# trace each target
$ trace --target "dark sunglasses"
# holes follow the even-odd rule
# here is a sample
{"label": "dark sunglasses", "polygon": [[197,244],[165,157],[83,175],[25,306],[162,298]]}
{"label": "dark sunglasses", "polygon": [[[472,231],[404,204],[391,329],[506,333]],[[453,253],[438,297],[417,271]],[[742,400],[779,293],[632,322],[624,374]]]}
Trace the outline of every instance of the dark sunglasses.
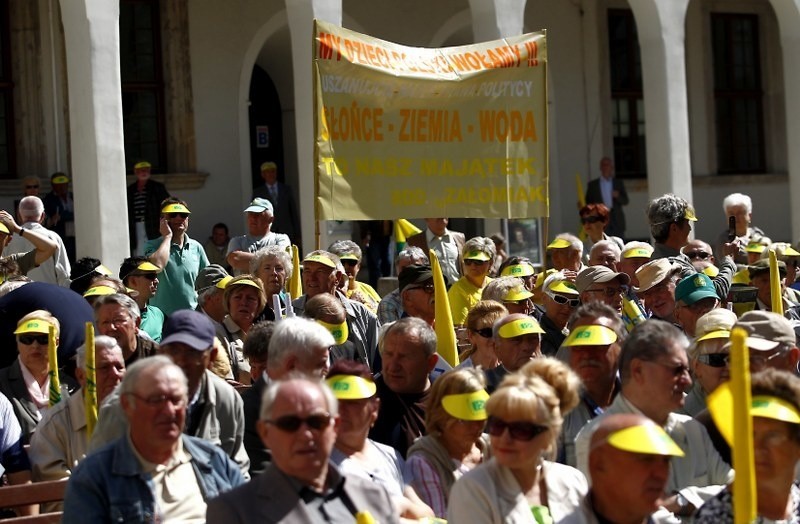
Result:
{"label": "dark sunglasses", "polygon": [[479,329],[472,329],[473,332],[484,338],[492,338],[493,334],[493,330],[490,326],[485,328]]}
{"label": "dark sunglasses", "polygon": [[282,431],[287,432],[295,432],[305,423],[310,429],[317,430],[322,430],[328,427],[331,422],[331,415],[327,413],[308,416],[305,418],[294,415],[286,415],[273,420],[265,420],[265,423],[273,425]]}
{"label": "dark sunglasses", "polygon": [[342,264],[348,266],[354,266],[358,264],[358,262],[357,260],[347,259],[343,259],[345,260],[341,260]]}
{"label": "dark sunglasses", "polygon": [[711,367],[720,368],[727,367],[729,362],[729,354],[725,353],[716,353],[714,354],[703,354],[698,356],[697,359],[700,362]]}
{"label": "dark sunglasses", "polygon": [[548,296],[554,300],[557,304],[564,305],[568,305],[573,308],[579,307],[581,301],[577,298],[570,299],[562,295],[554,294],[549,294],[548,292]]}
{"label": "dark sunglasses", "polygon": [[168,213],[167,212],[166,217],[170,219],[175,218],[183,218],[185,219],[189,217],[189,213]]}
{"label": "dark sunglasses", "polygon": [[129,276],[143,277],[151,281],[153,281],[157,278],[157,274],[155,273],[151,273],[146,272],[142,273],[134,273]]}
{"label": "dark sunglasses", "polygon": [[464,259],[464,264],[469,266],[474,265],[483,265],[489,262],[488,261],[473,259]]}
{"label": "dark sunglasses", "polygon": [[692,252],[686,252],[684,253],[688,258],[692,260],[699,259],[704,260],[708,259],[711,255],[710,253],[703,251],[694,251]]}
{"label": "dark sunglasses", "polygon": [[41,345],[48,345],[49,339],[48,334],[38,334],[34,335],[28,334],[23,334],[18,336],[18,341],[24,345],[31,345],[35,342]]}
{"label": "dark sunglasses", "polygon": [[529,441],[550,429],[548,426],[541,425],[529,422],[507,422],[495,417],[489,417],[486,429],[491,436],[499,437],[508,429],[511,438],[515,440],[525,441]]}
{"label": "dark sunglasses", "polygon": [[37,189],[41,186],[37,185],[26,185],[25,188],[28,189]]}
{"label": "dark sunglasses", "polygon": [[405,290],[409,291],[414,290],[422,290],[427,293],[432,293],[436,290],[433,283],[423,285],[409,287]]}
{"label": "dark sunglasses", "polygon": [[583,217],[581,218],[581,222],[584,224],[591,224],[601,222],[604,220],[601,217],[594,215],[591,216]]}

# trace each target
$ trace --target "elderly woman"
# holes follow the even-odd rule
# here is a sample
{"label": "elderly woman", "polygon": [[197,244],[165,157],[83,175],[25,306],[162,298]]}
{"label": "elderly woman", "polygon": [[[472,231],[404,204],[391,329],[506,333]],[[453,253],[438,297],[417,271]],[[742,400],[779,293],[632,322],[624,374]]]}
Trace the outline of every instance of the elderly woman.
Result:
{"label": "elderly woman", "polygon": [[492,327],[496,321],[508,315],[508,309],[499,302],[492,300],[482,300],[468,313],[466,321],[467,335],[471,347],[460,355],[458,368],[469,367],[479,367],[484,370],[494,369],[500,363],[495,351]]}
{"label": "elderly woman", "polygon": [[228,353],[233,379],[246,384],[250,382],[250,367],[242,352],[243,345],[248,332],[265,306],[266,298],[260,279],[249,274],[244,274],[230,280],[225,288],[223,296],[223,303],[227,313],[222,322],[217,328],[217,337],[228,345]]}
{"label": "elderly woman", "polygon": [[507,309],[509,313],[519,313],[527,315],[531,314],[533,307],[533,303],[531,299],[533,293],[528,290],[521,278],[510,276],[504,276],[492,280],[484,289],[481,296],[481,300],[493,300],[502,303]]}
{"label": "elderly woman", "polygon": [[697,319],[695,331],[695,338],[688,350],[689,362],[694,381],[691,389],[686,397],[683,412],[693,417],[706,409],[706,397],[721,384],[729,379],[729,369],[728,365],[729,349],[724,346],[729,342],[730,330],[737,320],[736,314],[724,308],[716,308]]}
{"label": "elderly woman", "polygon": [[350,240],[339,240],[330,245],[328,251],[339,256],[347,278],[347,284],[345,291],[348,298],[363,303],[371,312],[376,313],[381,297],[369,284],[362,282],[356,280],[361,267],[362,256],[362,252],[358,244]]}
{"label": "elderly woman", "polygon": [[462,258],[464,266],[464,275],[449,289],[448,294],[454,326],[462,326],[470,309],[481,299],[481,294],[485,286],[492,280],[488,275],[491,266],[496,254],[494,242],[489,237],[474,237],[466,242],[462,251]]}
{"label": "elderly woman", "polygon": [[579,214],[583,229],[587,236],[585,244],[585,253],[589,253],[593,245],[601,240],[610,240],[617,244],[620,249],[624,248],[622,240],[618,237],[608,235],[604,232],[610,221],[610,211],[603,203],[595,203],[589,204],[580,209]]}
{"label": "elderly woman", "polygon": [[[54,329],[57,347],[60,328],[59,321],[47,311],[37,310],[24,316],[18,323],[15,332],[17,341],[18,359],[8,367],[0,369],[0,391],[11,401],[16,416],[22,428],[24,443],[28,444],[37,424],[49,406],[49,392],[50,386],[48,344],[48,336],[51,325]],[[61,394],[66,396],[77,388],[75,381],[59,371],[59,379],[62,386]]]}
{"label": "elderly woman", "polygon": [[[795,467],[800,459],[800,379],[788,372],[774,369],[767,369],[751,376],[752,402],[750,412],[752,417],[757,509],[757,517],[753,522],[800,522],[800,486],[795,479]],[[726,522],[733,522],[733,488],[729,486],[708,501],[695,514],[694,522],[700,524]],[[709,409],[721,432],[730,444],[733,432],[732,394],[727,383],[719,387],[709,399]],[[744,521],[737,517],[737,522]]]}
{"label": "elderly woman", "polygon": [[436,516],[442,518],[446,516],[450,490],[456,481],[483,461],[488,451],[488,440],[483,433],[487,415],[483,405],[489,396],[485,390],[485,379],[482,372],[473,368],[463,368],[445,373],[434,382],[428,395],[425,415],[426,435],[420,438],[409,448],[406,469],[411,484],[424,502],[432,508]]}
{"label": "elderly woman", "polygon": [[366,436],[377,418],[380,401],[376,394],[376,387],[369,367],[363,364],[347,360],[335,362],[329,371],[327,382],[339,402],[340,423],[338,428],[335,445],[330,458],[345,474],[358,476],[372,481],[383,486],[392,498],[401,516],[412,519],[433,516],[433,512],[419,498],[411,487],[407,485],[403,475],[404,461],[398,450],[372,440]]}
{"label": "elderly woman", "polygon": [[508,375],[485,404],[488,415],[487,430],[490,436],[492,458],[461,478],[452,488],[448,507],[447,520],[455,524],[474,522],[502,524],[510,522],[558,522],[577,508],[587,489],[586,480],[578,470],[546,459],[553,456],[564,415],[578,403],[580,379],[563,363],[551,358],[542,358],[525,365],[519,372]]}

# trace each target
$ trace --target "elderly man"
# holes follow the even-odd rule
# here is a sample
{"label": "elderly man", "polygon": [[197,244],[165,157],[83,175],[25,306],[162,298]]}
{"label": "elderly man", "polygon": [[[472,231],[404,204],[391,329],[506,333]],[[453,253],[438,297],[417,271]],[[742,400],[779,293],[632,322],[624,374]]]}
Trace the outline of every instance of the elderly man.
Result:
{"label": "elderly man", "polygon": [[270,339],[269,344],[266,370],[270,380],[279,380],[294,372],[323,379],[328,371],[330,354],[329,348],[335,344],[335,340],[328,330],[316,322],[300,317],[290,317],[278,322]]}
{"label": "elderly man", "polygon": [[675,304],[674,317],[676,322],[684,331],[688,337],[694,338],[697,320],[703,315],[720,306],[720,301],[710,278],[705,273],[695,273],[680,280],[675,289]]}
{"label": "elderly man", "polygon": [[119,277],[127,288],[132,289],[138,293],[133,297],[139,308],[141,318],[140,327],[153,341],[159,342],[165,317],[163,312],[154,305],[149,304],[150,299],[156,294],[159,282],[158,274],[162,269],[149,262],[147,258],[135,256],[124,259],[119,272]]}
{"label": "elderly man", "polygon": [[592,301],[599,301],[608,305],[620,313],[622,312],[623,298],[627,293],[630,280],[626,273],[618,273],[605,266],[589,266],[581,271],[578,275],[575,284],[580,296],[581,303],[588,303]]}
{"label": "elderly man", "polygon": [[[404,312],[400,295],[400,290],[399,288],[392,291],[382,298],[378,305],[378,309],[377,314],[380,324],[384,324],[398,320],[402,317]],[[414,246],[410,246],[400,252],[395,259],[395,267],[398,277],[404,268],[413,265],[429,265],[428,255],[419,248]]]}
{"label": "elderly man", "polygon": [[[767,311],[772,311],[772,295],[770,281],[770,268],[768,259],[760,259],[749,267],[750,285],[757,289],[757,296],[756,309]],[[777,261],[781,288],[782,292],[785,288],[785,279],[787,274],[785,262]],[[781,296],[784,312],[790,312],[797,304],[790,302],[785,296]]]}
{"label": "elderly man", "polygon": [[542,288],[544,313],[539,321],[544,333],[542,337],[541,352],[546,356],[554,356],[566,338],[566,332],[567,323],[576,307],[580,304],[579,294],[574,284],[566,279],[566,275],[562,272],[556,272],[546,278]]}
{"label": "elderly man", "polygon": [[4,250],[5,254],[24,254],[37,247],[33,242],[30,231],[48,237],[57,247],[53,256],[48,258],[37,267],[30,270],[26,275],[33,281],[50,283],[69,288],[71,267],[67,251],[63,240],[56,232],[46,229],[42,224],[46,217],[42,201],[36,196],[27,196],[21,200],[18,211],[18,218],[22,224],[21,228],[28,236],[19,236],[12,238]]}
{"label": "elderly man", "polygon": [[347,297],[363,304],[373,313],[377,313],[377,308],[380,301],[381,297],[370,284],[356,280],[361,269],[362,257],[362,250],[356,243],[351,240],[337,240],[329,246],[328,251],[339,257],[344,269],[345,275],[342,287]]}
{"label": "elderly man", "polygon": [[[243,474],[247,476],[249,460],[243,446],[244,418],[241,396],[227,383],[207,369],[214,356],[214,344],[215,332],[210,320],[201,313],[191,310],[180,310],[169,316],[164,326],[161,352],[172,360],[183,372],[187,378],[189,401],[185,411],[185,425],[181,425],[185,434],[200,438],[218,446],[238,464]],[[92,451],[124,434],[127,424],[118,395],[111,395],[100,409],[97,426],[88,448]]]}
{"label": "elderly man", "polygon": [[122,519],[138,522],[153,521],[203,522],[207,502],[222,493],[243,483],[244,479],[236,464],[214,445],[203,440],[182,434],[190,398],[186,378],[180,368],[163,355],[140,360],[129,369],[119,389],[119,400],[124,411],[126,424],[121,436],[108,445],[87,456],[74,471],[66,488],[63,522],[110,522]]}
{"label": "elderly man", "polygon": [[303,259],[303,270],[302,277],[305,294],[293,301],[293,306],[298,315],[302,315],[307,300],[318,294],[327,293],[336,296],[342,303],[346,311],[348,331],[348,340],[354,343],[356,350],[357,360],[367,365],[375,372],[380,368],[380,355],[377,350],[378,326],[377,317],[367,309],[364,305],[346,298],[337,288],[344,276],[343,268],[338,257],[330,252],[319,250],[310,253]]}
{"label": "elderly man", "polygon": [[269,161],[261,164],[260,169],[261,176],[265,184],[254,189],[252,197],[254,201],[257,197],[269,199],[274,210],[274,218],[273,227],[275,231],[286,234],[295,245],[302,245],[299,212],[290,186],[278,181],[278,171],[276,163]]}
{"label": "elderly man", "polygon": [[671,263],[669,259],[661,258],[649,262],[636,271],[636,275],[639,282],[639,287],[635,288],[635,292],[644,302],[645,309],[650,312],[652,318],[659,319],[674,323],[675,299],[675,289],[681,274],[681,266]]}
{"label": "elderly man", "polygon": [[[735,236],[743,246],[748,245],[753,237],[763,237],[764,233],[760,228],[751,225],[752,217],[752,201],[750,196],[740,193],[734,193],[725,197],[722,204],[724,210],[726,225],[730,216],[735,217]],[[725,244],[729,243],[729,231],[727,227],[718,235],[715,247],[715,251],[718,257],[721,259],[725,252]],[[739,252],[736,257],[736,263],[747,264],[747,256],[745,252]]]}
{"label": "elderly man", "polygon": [[525,287],[525,283],[521,278],[512,276],[501,276],[494,279],[485,286],[481,294],[481,300],[493,300],[501,303],[505,306],[509,313],[514,313],[531,314],[534,308],[532,300],[533,294]]}
{"label": "elderly man", "polygon": [[[75,370],[76,377],[81,387],[81,394],[76,393],[52,407],[44,415],[31,439],[29,455],[33,468],[33,481],[59,480],[69,477],[75,467],[86,455],[88,440],[85,406],[85,398],[87,385],[86,364],[86,356],[87,348],[85,344],[77,349],[77,366]],[[121,381],[125,372],[125,366],[121,349],[115,339],[102,335],[95,337],[95,385],[99,406]]]}
{"label": "elderly man", "polygon": [[623,322],[615,311],[605,304],[598,302],[591,302],[576,309],[569,323],[570,335],[560,348],[557,357],[568,362],[572,370],[578,374],[582,381],[581,402],[565,416],[559,438],[558,453],[559,461],[576,467],[575,439],[584,425],[604,411],[613,401],[619,390],[618,365],[621,346],[627,334]]}
{"label": "elderly man", "polygon": [[381,375],[376,379],[377,395],[381,402],[382,408],[370,433],[372,439],[395,448],[405,457],[408,448],[416,438],[425,434],[424,415],[424,402],[431,385],[429,375],[434,368],[438,359],[436,352],[436,335],[432,328],[420,318],[404,318],[386,327],[381,343],[383,357]]}
{"label": "elderly man", "polygon": [[400,297],[402,302],[403,316],[422,318],[427,323],[432,326],[435,319],[434,287],[432,269],[427,265],[410,265],[403,269],[398,278],[399,284]]}
{"label": "elderly man", "polygon": [[153,264],[161,268],[159,290],[153,298],[152,303],[163,311],[166,316],[180,309],[194,309],[197,305],[197,295],[194,288],[195,280],[202,269],[209,264],[202,245],[187,235],[190,211],[184,201],[171,197],[164,201],[161,210],[160,232],[162,236],[147,242],[145,246],[145,254]]}
{"label": "elderly man", "polygon": [[13,233],[33,243],[34,248],[24,253],[14,253],[0,258],[0,260],[8,260],[17,264],[19,273],[23,275],[42,264],[53,256],[58,248],[57,244],[48,236],[36,231],[24,229],[18,225],[8,212],[0,209],[0,256],[11,240]]}
{"label": "elderly man", "polygon": [[681,449],[663,429],[641,414],[616,414],[604,418],[592,436],[589,463],[589,474],[592,487],[574,513],[562,520],[561,524],[584,524],[602,522],[649,524],[670,516],[668,512],[659,507],[669,476],[671,459],[685,455]]}
{"label": "elderly man", "polygon": [[629,203],[629,199],[623,181],[614,176],[614,164],[610,157],[603,157],[599,164],[601,175],[600,177],[588,183],[585,198],[587,204],[602,203],[610,210],[610,220],[606,232],[609,236],[625,237],[626,222],[623,207]]}
{"label": "elderly man", "polygon": [[339,422],[337,401],[328,387],[318,381],[300,378],[272,383],[265,392],[258,429],[265,446],[274,452],[272,462],[257,479],[217,498],[209,504],[206,517],[209,524],[255,523],[260,522],[370,522],[393,523],[399,522],[396,510],[390,496],[380,484],[352,476],[345,476],[329,461]]}
{"label": "elderly man", "polygon": [[584,267],[582,262],[583,252],[583,242],[575,236],[569,233],[561,233],[556,236],[554,240],[547,245],[547,252],[550,256],[552,261],[552,267],[558,271],[565,270],[577,273]]}
{"label": "elderly man", "polygon": [[251,261],[255,252],[265,247],[276,246],[287,248],[291,246],[291,241],[286,234],[271,231],[271,227],[274,220],[272,203],[267,198],[254,198],[244,211],[247,221],[248,234],[231,238],[228,248],[226,260],[234,270],[234,275],[240,275],[248,272]]}
{"label": "elderly man", "polygon": [[434,251],[440,262],[443,274],[449,285],[454,284],[461,276],[463,272],[461,260],[461,255],[466,241],[465,234],[449,230],[447,226],[449,222],[447,218],[425,218],[427,226],[425,231],[408,237],[406,245],[420,248],[427,257],[430,248]]}
{"label": "elderly man", "polygon": [[603,414],[588,423],[579,433],[576,440],[577,467],[589,477],[588,460],[592,435],[605,416],[621,413],[641,413],[663,427],[668,434],[677,441],[686,456],[674,460],[666,492],[675,494],[661,501],[665,508],[681,516],[690,516],[706,500],[715,494],[732,479],[732,470],[716,451],[706,431],[698,422],[687,416],[676,413],[684,404],[687,390],[691,383],[687,356],[688,338],[672,324],[656,320],[649,320],[635,327],[624,342],[620,356],[621,391]]}
{"label": "elderly man", "polygon": [[195,288],[198,295],[198,305],[197,310],[205,314],[214,323],[215,329],[220,326],[227,312],[226,312],[223,299],[225,286],[232,278],[222,266],[212,264],[201,270],[195,282]]}
{"label": "elderly man", "polygon": [[151,339],[138,333],[141,321],[139,309],[135,301],[127,295],[117,294],[113,294],[98,297],[94,303],[95,323],[99,334],[109,336],[116,340],[121,348],[126,367],[139,359],[155,355],[158,348],[157,344]]}
{"label": "elderly man", "polygon": [[687,244],[692,229],[691,222],[697,221],[694,209],[685,199],[671,194],[667,194],[651,201],[648,207],[647,212],[651,235],[655,241],[654,251],[651,257],[653,260],[673,256],[679,256],[681,248]]}
{"label": "elderly man", "polygon": [[496,368],[485,371],[487,385],[486,390],[490,393],[494,391],[507,374],[517,371],[532,359],[542,357],[541,348],[541,337],[544,331],[535,319],[529,316],[521,314],[510,314],[496,321],[492,328],[495,345],[495,351],[500,362]]}
{"label": "elderly man", "polygon": [[134,166],[135,182],[127,187],[127,201],[130,247],[132,253],[136,255],[145,255],[145,245],[148,240],[158,238],[161,234],[159,219],[159,213],[162,207],[162,202],[170,196],[164,184],[151,179],[151,164],[146,161],[139,161]]}
{"label": "elderly man", "polygon": [[604,265],[613,271],[617,271],[621,256],[621,251],[619,245],[615,242],[611,240],[601,240],[594,244],[591,248],[588,261],[590,266]]}
{"label": "elderly man", "polygon": [[627,274],[631,280],[631,286],[638,286],[639,282],[636,276],[636,271],[643,265],[650,261],[650,257],[653,251],[652,245],[642,242],[633,241],[625,244],[621,252],[619,262],[616,270],[623,273]]}

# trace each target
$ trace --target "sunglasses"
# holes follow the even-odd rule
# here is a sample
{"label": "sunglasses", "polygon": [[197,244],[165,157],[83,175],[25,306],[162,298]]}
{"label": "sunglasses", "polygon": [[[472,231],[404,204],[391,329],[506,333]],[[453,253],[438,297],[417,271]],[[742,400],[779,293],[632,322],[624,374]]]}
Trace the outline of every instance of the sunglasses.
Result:
{"label": "sunglasses", "polygon": [[155,273],[134,273],[129,276],[143,277],[151,281],[153,281],[157,278],[157,274]]}
{"label": "sunglasses", "polygon": [[408,287],[406,291],[417,290],[422,290],[427,293],[433,293],[435,290],[433,282],[425,285]]}
{"label": "sunglasses", "polygon": [[703,354],[698,356],[697,359],[700,362],[711,367],[720,368],[727,367],[729,362],[729,354],[725,353],[716,353],[714,354]]}
{"label": "sunglasses", "polygon": [[692,260],[699,259],[704,260],[708,259],[711,255],[710,253],[702,251],[694,251],[692,252],[686,252],[684,253],[688,258]]}
{"label": "sunglasses", "polygon": [[465,265],[470,266],[474,265],[476,266],[483,265],[489,262],[487,261],[489,260],[483,261],[485,260],[469,259],[465,259],[464,262]]}
{"label": "sunglasses", "polygon": [[591,224],[601,222],[603,221],[603,218],[596,216],[592,216],[582,217],[580,221],[584,224]]}
{"label": "sunglasses", "polygon": [[580,300],[577,298],[570,299],[562,295],[545,293],[558,304],[563,305],[568,305],[572,308],[577,308],[580,304]]}
{"label": "sunglasses", "polygon": [[322,430],[330,426],[332,418],[330,414],[326,413],[309,416],[305,418],[294,415],[286,415],[273,420],[265,420],[264,422],[272,425],[284,432],[296,432],[303,424],[307,425],[310,429],[317,430]]}
{"label": "sunglasses", "polygon": [[628,290],[627,286],[622,286],[618,288],[609,287],[597,289],[588,289],[584,291],[592,293],[599,293],[604,295],[607,297],[611,297],[626,294]]}
{"label": "sunglasses", "polygon": [[37,185],[27,185],[26,184],[25,189],[37,189],[41,186]]}
{"label": "sunglasses", "polygon": [[485,328],[479,329],[470,329],[475,333],[476,333],[483,338],[492,338],[493,334],[493,330],[490,326]]}
{"label": "sunglasses", "polygon": [[548,426],[541,425],[529,422],[507,422],[501,419],[494,417],[489,417],[487,423],[486,429],[489,434],[496,437],[502,436],[507,428],[511,437],[513,440],[529,441],[550,429]]}
{"label": "sunglasses", "polygon": [[41,345],[48,345],[49,341],[49,338],[47,334],[38,334],[34,335],[30,334],[23,334],[18,336],[18,340],[21,344],[26,345],[31,345],[35,342]]}
{"label": "sunglasses", "polygon": [[342,264],[346,266],[354,266],[358,264],[358,260],[346,259],[345,260],[341,260]]}
{"label": "sunglasses", "polygon": [[166,217],[170,219],[175,218],[183,218],[185,219],[189,217],[189,213],[168,213],[167,212]]}

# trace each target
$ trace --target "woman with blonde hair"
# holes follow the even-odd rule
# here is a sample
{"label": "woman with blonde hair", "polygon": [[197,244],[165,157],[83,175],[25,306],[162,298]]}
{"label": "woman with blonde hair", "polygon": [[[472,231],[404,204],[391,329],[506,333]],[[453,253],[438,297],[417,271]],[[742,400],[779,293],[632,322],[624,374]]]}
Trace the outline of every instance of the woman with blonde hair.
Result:
{"label": "woman with blonde hair", "polygon": [[550,358],[542,358],[525,365],[520,371],[507,376],[485,404],[488,415],[487,430],[490,436],[492,458],[457,481],[450,494],[448,509],[448,521],[455,524],[476,522],[503,524],[509,522],[534,522],[542,524],[559,521],[576,509],[587,490],[586,478],[577,470],[551,461],[556,451],[556,443],[565,415],[578,404],[580,380],[563,362]]}
{"label": "woman with blonde hair", "polygon": [[417,439],[409,449],[406,465],[406,473],[411,485],[425,503],[432,508],[436,516],[442,518],[446,517],[449,494],[455,481],[482,462],[488,453],[488,439],[483,433],[486,417],[484,403],[489,396],[485,390],[485,379],[482,372],[473,368],[463,368],[445,373],[434,382],[428,395],[425,416],[426,435]]}
{"label": "woman with blonde hair", "polygon": [[470,347],[459,355],[460,363],[458,368],[469,367],[480,367],[484,370],[493,369],[499,365],[499,359],[495,353],[492,327],[496,321],[508,315],[508,310],[499,302],[492,300],[481,300],[468,313],[465,324]]}
{"label": "woman with blonde hair", "polygon": [[266,297],[261,280],[253,275],[243,274],[232,279],[226,284],[223,296],[223,305],[227,313],[222,322],[217,328],[217,336],[228,345],[228,352],[233,379],[246,384],[251,383],[250,367],[243,355],[242,348],[248,332],[266,306]]}

